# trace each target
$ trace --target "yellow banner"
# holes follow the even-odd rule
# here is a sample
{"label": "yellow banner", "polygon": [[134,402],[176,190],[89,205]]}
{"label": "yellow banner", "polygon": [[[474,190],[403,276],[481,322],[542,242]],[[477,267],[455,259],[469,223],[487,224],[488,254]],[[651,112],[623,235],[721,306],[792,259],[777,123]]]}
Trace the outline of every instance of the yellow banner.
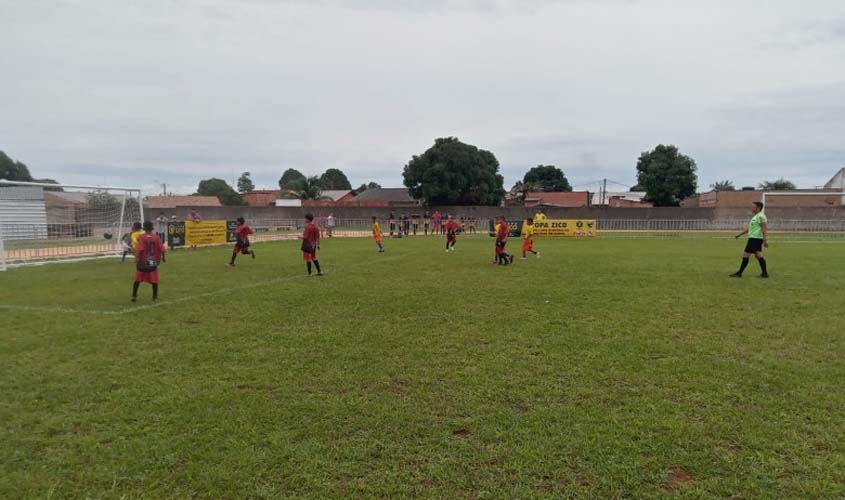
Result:
{"label": "yellow banner", "polygon": [[188,220],[185,224],[185,243],[187,246],[200,245],[223,244],[227,243],[227,221],[202,221],[196,222]]}
{"label": "yellow banner", "polygon": [[593,237],[598,236],[598,230],[597,221],[593,219],[548,219],[534,222],[535,234],[540,237]]}

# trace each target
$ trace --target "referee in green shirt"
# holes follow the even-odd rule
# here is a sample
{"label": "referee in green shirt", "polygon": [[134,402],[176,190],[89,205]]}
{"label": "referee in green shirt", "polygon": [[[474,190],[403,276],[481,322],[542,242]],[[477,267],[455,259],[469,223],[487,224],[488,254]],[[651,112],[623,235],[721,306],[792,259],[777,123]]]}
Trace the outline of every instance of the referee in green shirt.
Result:
{"label": "referee in green shirt", "polygon": [[767,216],[763,213],[764,205],[762,202],[754,202],[752,210],[754,214],[749,223],[749,228],[736,236],[737,239],[748,233],[748,240],[743,253],[741,266],[738,271],[730,276],[736,278],[741,278],[744,271],[749,263],[749,259],[752,254],[756,256],[762,272],[760,276],[768,279],[767,264],[763,254],[763,248],[768,248],[768,235]]}

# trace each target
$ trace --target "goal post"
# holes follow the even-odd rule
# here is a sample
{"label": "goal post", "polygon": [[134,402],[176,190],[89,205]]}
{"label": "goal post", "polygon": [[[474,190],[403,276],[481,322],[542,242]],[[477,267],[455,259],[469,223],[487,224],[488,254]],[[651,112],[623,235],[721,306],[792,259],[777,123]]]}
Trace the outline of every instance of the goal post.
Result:
{"label": "goal post", "polygon": [[122,250],[122,237],[128,233],[133,222],[143,222],[143,200],[140,188],[108,186],[91,186],[0,180],[0,270],[20,266],[87,259],[119,255]]}

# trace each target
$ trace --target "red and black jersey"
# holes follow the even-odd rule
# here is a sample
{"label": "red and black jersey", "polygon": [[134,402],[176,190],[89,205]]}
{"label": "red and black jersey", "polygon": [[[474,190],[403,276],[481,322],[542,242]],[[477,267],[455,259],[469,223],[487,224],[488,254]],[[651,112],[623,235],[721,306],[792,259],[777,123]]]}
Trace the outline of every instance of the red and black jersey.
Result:
{"label": "red and black jersey", "polygon": [[137,247],[135,250],[135,261],[141,263],[150,260],[157,262],[161,262],[165,249],[159,237],[154,233],[145,233],[139,236]]}
{"label": "red and black jersey", "polygon": [[306,225],[303,234],[303,246],[316,247],[320,238],[320,231],[317,225],[312,222],[307,224]]}
{"label": "red and black jersey", "polygon": [[448,220],[445,225],[445,228],[448,236],[452,237],[455,236],[459,227],[457,223],[453,220]]}
{"label": "red and black jersey", "polygon": [[509,226],[507,222],[503,222],[499,224],[499,230],[496,236],[496,242],[503,242],[507,240],[510,230]]}
{"label": "red and black jersey", "polygon": [[254,234],[254,232],[247,224],[243,224],[238,226],[235,232],[236,237],[238,243],[243,244],[249,244],[249,235]]}

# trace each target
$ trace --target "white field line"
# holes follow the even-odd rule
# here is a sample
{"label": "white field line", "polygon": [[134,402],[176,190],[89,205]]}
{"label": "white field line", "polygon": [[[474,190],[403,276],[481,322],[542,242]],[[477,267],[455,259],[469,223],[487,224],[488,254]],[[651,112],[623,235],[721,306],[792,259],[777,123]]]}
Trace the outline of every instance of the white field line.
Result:
{"label": "white field line", "polygon": [[[107,310],[101,310],[77,309],[58,306],[37,306],[6,304],[0,304],[0,309],[46,313],[77,314],[89,314],[103,316],[117,316],[157,308],[189,302],[198,299],[224,294],[228,294],[234,291],[246,290],[275,284],[286,281],[308,277],[302,274],[278,277],[262,281],[254,282],[236,287],[227,287],[202,293],[187,295],[178,298],[151,304],[136,306],[130,306],[120,309],[111,311]],[[409,252],[399,255],[394,255],[363,264],[354,264],[344,269],[352,269],[366,265],[375,264],[414,254],[416,252]],[[314,280],[321,279],[315,276]]]}

